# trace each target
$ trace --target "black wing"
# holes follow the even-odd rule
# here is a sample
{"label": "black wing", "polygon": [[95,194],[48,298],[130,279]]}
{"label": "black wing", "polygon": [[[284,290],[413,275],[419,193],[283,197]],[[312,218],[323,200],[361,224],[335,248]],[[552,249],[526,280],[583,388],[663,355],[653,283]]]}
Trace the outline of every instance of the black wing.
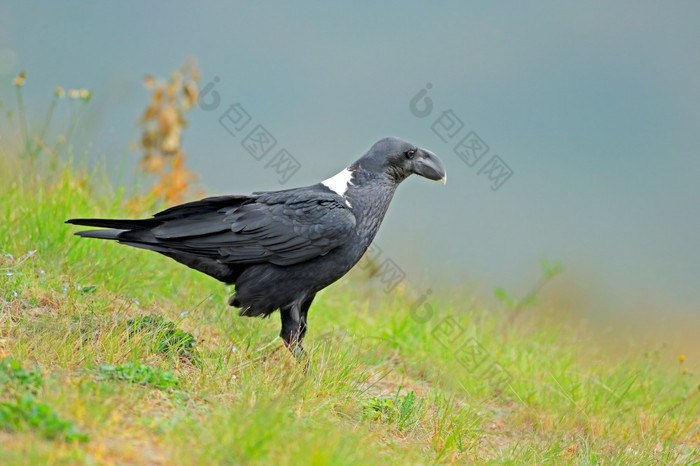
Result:
{"label": "black wing", "polygon": [[[206,200],[175,207],[159,213],[151,219],[122,224],[104,220],[100,226],[110,226],[121,230],[113,230],[113,238],[123,243],[168,254],[183,254],[208,257],[224,264],[237,265],[268,263],[279,265],[291,265],[324,255],[346,242],[354,231],[356,219],[339,195],[306,188],[302,189],[257,194],[250,197],[230,197],[231,202],[226,206],[225,198],[217,198],[218,202]],[[109,232],[81,232],[83,236],[110,237]],[[71,223],[91,224],[82,219]]]}

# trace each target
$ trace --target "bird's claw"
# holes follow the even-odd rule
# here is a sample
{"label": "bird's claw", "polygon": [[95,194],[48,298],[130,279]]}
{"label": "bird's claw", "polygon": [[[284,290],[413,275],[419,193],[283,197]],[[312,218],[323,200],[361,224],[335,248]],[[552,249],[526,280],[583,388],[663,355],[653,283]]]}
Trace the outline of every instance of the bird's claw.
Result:
{"label": "bird's claw", "polygon": [[308,370],[310,365],[310,359],[304,348],[301,344],[302,343],[294,342],[289,343],[285,342],[285,344],[289,350],[299,363],[303,363],[303,370],[305,374]]}

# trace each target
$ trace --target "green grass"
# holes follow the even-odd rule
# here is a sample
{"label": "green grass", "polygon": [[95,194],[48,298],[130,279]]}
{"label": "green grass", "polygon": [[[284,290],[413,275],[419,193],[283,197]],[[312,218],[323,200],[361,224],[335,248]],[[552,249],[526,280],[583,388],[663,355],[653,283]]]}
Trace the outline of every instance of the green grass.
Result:
{"label": "green grass", "polygon": [[152,386],[156,388],[165,389],[178,386],[178,381],[171,372],[166,371],[136,362],[128,362],[123,364],[115,365],[105,364],[98,367],[101,374],[101,379],[114,380],[122,380],[128,383],[143,384]]}
{"label": "green grass", "polygon": [[[77,216],[136,216],[152,214],[159,206],[131,202],[122,189],[105,187],[105,175],[61,163],[48,168],[4,150],[0,154],[0,338],[0,446],[3,464],[85,463],[92,464],[422,464],[427,463],[686,464],[700,461],[700,412],[699,381],[688,362],[670,365],[663,349],[641,346],[622,353],[595,344],[591,331],[579,330],[564,310],[536,306],[512,319],[512,310],[490,308],[458,291],[433,292],[429,301],[419,301],[423,290],[402,286],[387,295],[359,269],[319,295],[311,311],[307,346],[313,358],[307,374],[280,344],[278,315],[266,320],[242,318],[225,303],[231,291],[214,280],[154,254],[106,242],[76,238],[65,220]],[[514,301],[500,290],[502,301]]]}

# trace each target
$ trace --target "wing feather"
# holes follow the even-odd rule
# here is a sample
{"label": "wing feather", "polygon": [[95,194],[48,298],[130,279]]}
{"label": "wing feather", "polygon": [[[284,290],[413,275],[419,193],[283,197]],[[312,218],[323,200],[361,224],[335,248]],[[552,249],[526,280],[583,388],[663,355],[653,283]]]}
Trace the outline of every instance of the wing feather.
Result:
{"label": "wing feather", "polygon": [[219,204],[215,210],[203,213],[194,202],[179,212],[175,208],[155,216],[164,219],[161,224],[148,230],[128,232],[119,238],[124,242],[138,240],[152,242],[160,248],[165,248],[173,252],[209,256],[224,264],[245,264],[268,263],[279,265],[291,265],[324,255],[347,241],[354,230],[356,222],[354,215],[338,195],[314,190],[300,190],[296,192],[284,191],[269,193],[260,193],[251,201],[229,206]]}

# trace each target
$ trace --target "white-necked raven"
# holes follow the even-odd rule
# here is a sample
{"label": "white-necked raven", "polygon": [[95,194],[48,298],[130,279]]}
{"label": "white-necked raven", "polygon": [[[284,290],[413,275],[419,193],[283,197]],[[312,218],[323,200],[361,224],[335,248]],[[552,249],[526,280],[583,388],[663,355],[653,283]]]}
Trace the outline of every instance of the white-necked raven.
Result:
{"label": "white-necked raven", "polygon": [[443,163],[431,152],[396,138],[386,138],[375,143],[365,155],[335,176],[314,185],[286,190],[207,198],[173,207],[142,220],[106,219],[70,219],[67,223],[111,229],[82,231],[75,233],[83,237],[115,240],[123,244],[155,251],[228,284],[235,284],[235,292],[229,301],[230,305],[241,308],[240,316],[267,316],[279,308],[282,322],[281,338],[298,359],[303,355],[302,341],[307,329],[307,313],[316,293],[342,277],[360,260],[375,236],[398,185],[412,173],[434,180],[446,181]]}

